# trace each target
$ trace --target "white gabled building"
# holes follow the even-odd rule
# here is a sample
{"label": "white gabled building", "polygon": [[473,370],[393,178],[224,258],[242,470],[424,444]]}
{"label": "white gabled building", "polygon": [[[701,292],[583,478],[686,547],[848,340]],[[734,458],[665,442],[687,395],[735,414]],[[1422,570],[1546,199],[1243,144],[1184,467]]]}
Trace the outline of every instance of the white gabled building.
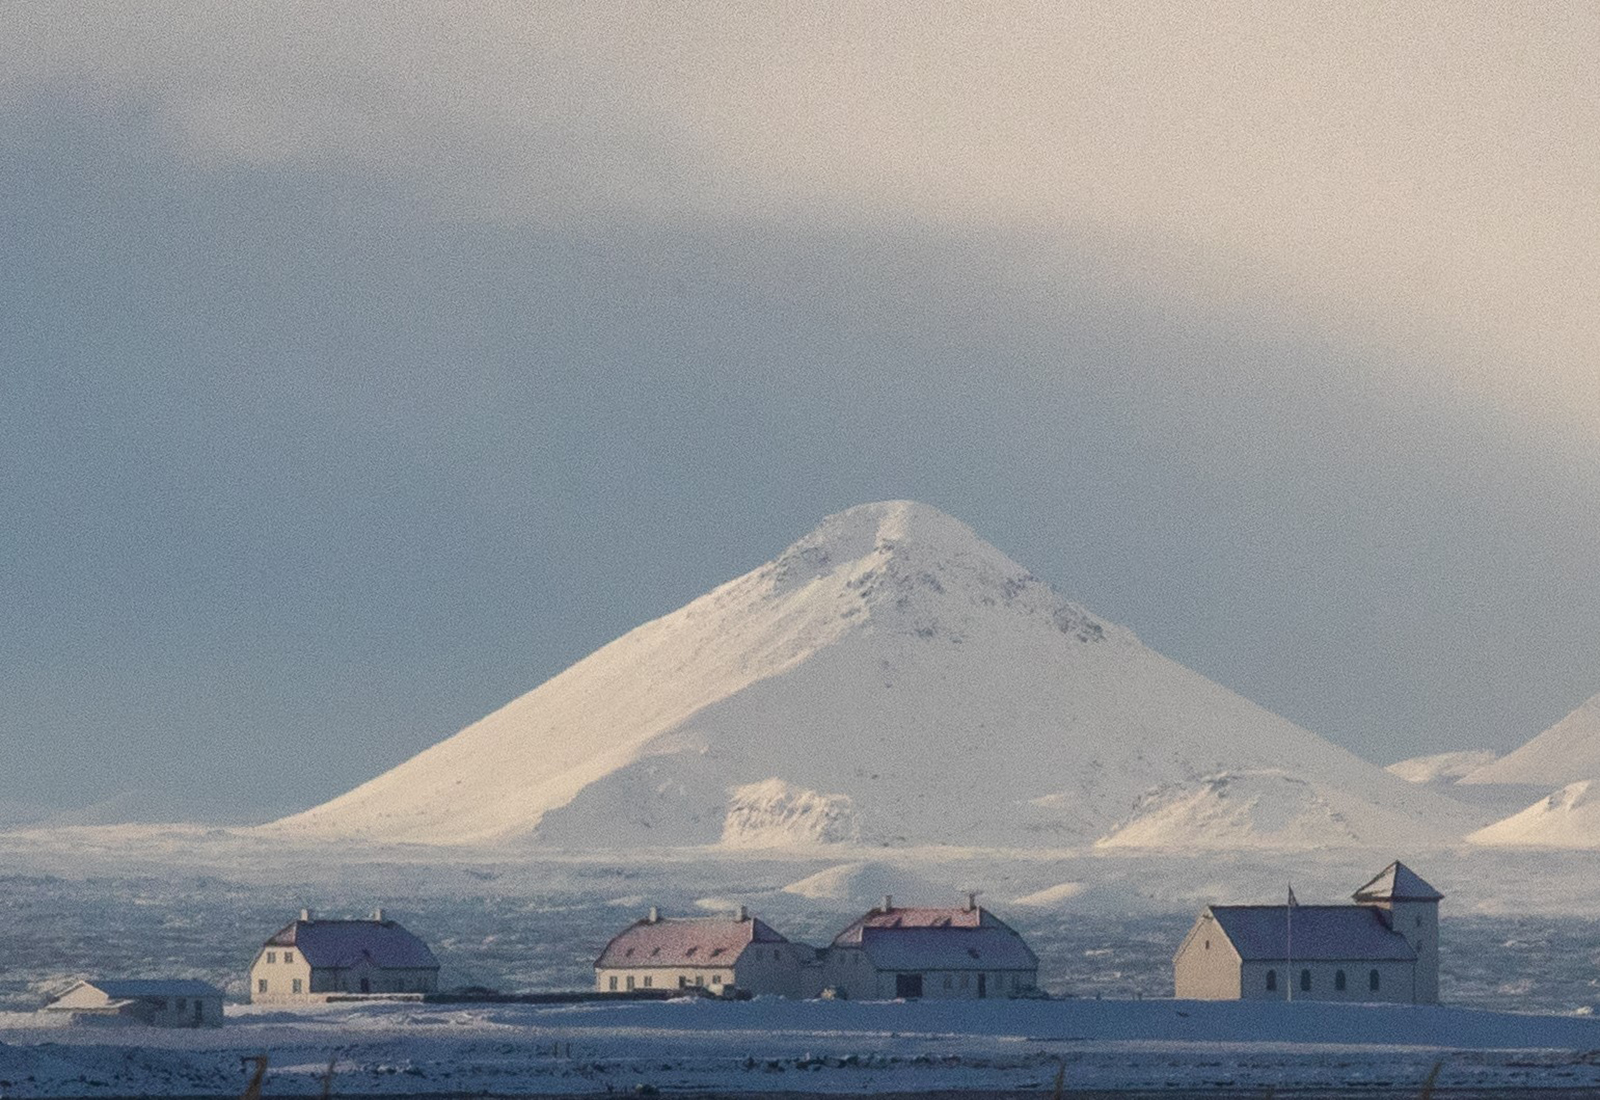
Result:
{"label": "white gabled building", "polygon": [[836,995],[861,1000],[901,998],[986,998],[1015,996],[1038,988],[1038,958],[1015,930],[978,904],[973,894],[964,908],[896,908],[891,897],[840,932],[826,952],[821,969],[822,984]]}
{"label": "white gabled building", "polygon": [[1354,905],[1212,905],[1202,911],[1174,957],[1175,996],[1180,999],[1214,999],[1375,1001],[1430,1004],[1438,1002],[1438,905],[1443,896],[1398,860],[1354,893]]}
{"label": "white gabled building", "polygon": [[745,992],[754,995],[802,996],[802,973],[812,961],[814,949],[787,939],[741,906],[733,917],[663,918],[656,908],[611,940],[595,963],[597,991],[617,993],[645,990],[701,989],[718,994]]}
{"label": "white gabled building", "polygon": [[439,963],[425,943],[394,920],[386,919],[381,909],[365,920],[319,919],[309,910],[302,910],[300,917],[271,936],[258,952],[250,971],[250,994],[253,1003],[322,1001],[332,994],[366,995],[437,992]]}
{"label": "white gabled building", "polygon": [[174,1028],[217,1027],[223,1024],[223,994],[221,990],[198,980],[118,979],[87,979],[77,983],[48,1004],[43,1012],[70,1016],[73,1023],[122,1023]]}

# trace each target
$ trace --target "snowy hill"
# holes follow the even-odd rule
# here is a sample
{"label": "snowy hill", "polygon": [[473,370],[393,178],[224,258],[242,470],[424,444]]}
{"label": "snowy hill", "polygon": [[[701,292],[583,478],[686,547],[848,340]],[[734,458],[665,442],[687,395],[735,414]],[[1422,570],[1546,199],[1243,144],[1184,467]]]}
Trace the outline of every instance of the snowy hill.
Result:
{"label": "snowy hill", "polygon": [[1570,784],[1520,812],[1470,834],[1467,839],[1474,844],[1490,846],[1600,849],[1600,786],[1591,780],[1581,780]]}
{"label": "snowy hill", "polygon": [[1457,803],[1417,789],[1144,647],[1133,635],[1072,604],[953,518],[922,504],[890,502],[859,506],[829,518],[771,562],[618,639],[500,710],[347,794],[266,828],[282,833],[433,843],[467,843],[523,838],[566,849],[710,845],[773,848],[946,845],[1024,848],[1082,846],[1108,834],[1180,845],[1211,828],[1217,814],[1174,814],[1170,807],[1188,789],[1203,800],[1222,774],[1281,776],[1253,786],[1251,813],[1230,816],[1225,844],[1346,845],[1453,840],[1482,822]]}
{"label": "snowy hill", "polygon": [[1537,785],[1547,790],[1585,779],[1600,778],[1600,695],[1595,695],[1559,721],[1514,751],[1495,761],[1472,771],[1462,778],[1462,784],[1508,784]]}
{"label": "snowy hill", "polygon": [[1464,750],[1411,758],[1388,765],[1386,771],[1408,782],[1423,784],[1450,784],[1477,770],[1481,769],[1496,761],[1498,754],[1492,750]]}

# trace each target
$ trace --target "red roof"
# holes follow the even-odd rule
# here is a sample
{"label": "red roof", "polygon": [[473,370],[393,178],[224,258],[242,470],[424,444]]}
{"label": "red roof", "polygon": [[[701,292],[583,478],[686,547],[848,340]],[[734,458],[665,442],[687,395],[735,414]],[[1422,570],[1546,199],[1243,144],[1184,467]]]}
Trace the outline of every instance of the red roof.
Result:
{"label": "red roof", "polygon": [[1008,927],[982,907],[924,908],[906,908],[896,907],[888,909],[876,908],[859,918],[840,933],[833,942],[837,945],[860,943],[864,929],[910,929]]}
{"label": "red roof", "polygon": [[740,919],[712,917],[707,918],[668,918],[638,921],[610,941],[595,964],[595,968],[686,967],[731,967],[750,943],[787,943],[786,938],[757,918]]}

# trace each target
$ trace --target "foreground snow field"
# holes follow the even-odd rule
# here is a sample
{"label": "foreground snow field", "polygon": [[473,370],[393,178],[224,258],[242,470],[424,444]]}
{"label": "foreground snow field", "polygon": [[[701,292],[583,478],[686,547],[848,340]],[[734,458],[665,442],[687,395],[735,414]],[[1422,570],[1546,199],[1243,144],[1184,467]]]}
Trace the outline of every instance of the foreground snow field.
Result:
{"label": "foreground snow field", "polygon": [[318,1094],[331,1061],[333,1094],[565,1094],[631,1092],[642,1084],[669,1091],[865,1093],[903,1091],[1047,1088],[1062,1063],[1072,1089],[1188,1089],[1316,1087],[1412,1088],[1440,1061],[1442,1088],[1600,1087],[1600,1021],[1588,1018],[1512,1015],[1443,1008],[1152,1001],[830,1002],[763,1000],[738,1003],[699,1001],[558,1006],[334,1005],[296,1011],[231,1008],[227,1027],[209,1032],[36,1027],[29,1015],[0,1016],[0,1088],[13,1097],[231,1095],[245,1082],[240,1059],[265,1052],[270,1059],[267,1095]]}

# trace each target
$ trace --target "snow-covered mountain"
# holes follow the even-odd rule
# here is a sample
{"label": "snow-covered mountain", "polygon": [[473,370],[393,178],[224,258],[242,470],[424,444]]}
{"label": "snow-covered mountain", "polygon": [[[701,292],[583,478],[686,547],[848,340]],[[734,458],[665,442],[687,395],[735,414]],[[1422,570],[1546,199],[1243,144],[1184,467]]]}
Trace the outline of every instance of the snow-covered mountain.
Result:
{"label": "snow-covered mountain", "polygon": [[754,847],[960,845],[998,847],[1075,847],[1109,835],[1119,844],[1367,845],[1451,840],[1482,822],[1459,804],[1412,786],[1148,649],[1131,633],[1070,602],[955,520],[924,504],[887,501],[833,515],[771,562],[624,636],[475,724],[339,798],[266,828],[295,834],[443,843],[528,839],[565,848],[707,845]]}
{"label": "snow-covered mountain", "polygon": [[1467,839],[1474,844],[1504,847],[1540,847],[1574,849],[1600,849],[1600,785],[1591,780],[1579,780],[1568,785],[1521,811],[1469,835]]}
{"label": "snow-covered mountain", "polygon": [[1580,780],[1600,778],[1600,693],[1587,700],[1565,717],[1514,751],[1465,775],[1460,782],[1464,784],[1506,784],[1535,785],[1548,789],[1567,785]]}
{"label": "snow-covered mountain", "polygon": [[1388,772],[1410,783],[1449,785],[1495,761],[1499,756],[1494,750],[1462,750],[1405,759],[1386,766]]}

